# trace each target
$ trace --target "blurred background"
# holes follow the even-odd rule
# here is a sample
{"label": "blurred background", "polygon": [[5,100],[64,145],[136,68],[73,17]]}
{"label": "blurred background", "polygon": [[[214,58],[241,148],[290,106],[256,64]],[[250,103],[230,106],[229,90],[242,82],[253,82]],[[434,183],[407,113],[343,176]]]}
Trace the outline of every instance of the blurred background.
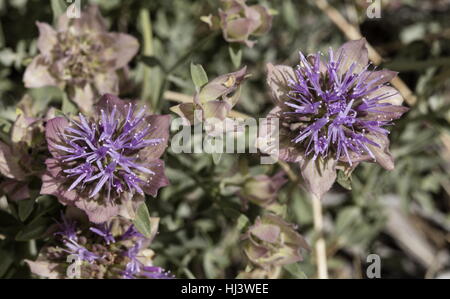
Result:
{"label": "blurred background", "polygon": [[[410,105],[411,111],[397,122],[391,133],[391,149],[396,161],[395,171],[387,172],[378,165],[366,163],[358,167],[350,180],[341,179],[323,201],[330,278],[366,278],[367,256],[377,254],[381,259],[381,278],[423,278],[450,277],[450,29],[450,0],[401,0],[379,1],[380,17],[367,17],[368,0],[338,0],[329,2],[349,23],[360,32],[383,58],[381,67],[395,70],[415,95],[416,101]],[[257,155],[244,154],[238,155],[224,154],[217,165],[208,154],[189,154],[176,155],[168,151],[165,157],[170,184],[149,205],[151,214],[161,217],[160,233],[151,247],[158,253],[157,263],[182,278],[235,278],[249,264],[239,246],[241,214],[245,214],[252,223],[262,208],[251,204],[244,212],[241,200],[233,188],[233,176],[243,169],[252,175],[277,173],[281,168],[278,164],[261,166]],[[189,74],[189,61],[202,64],[211,79],[234,70],[229,45],[219,33],[213,33],[199,17],[216,13],[221,1],[167,0],[99,0],[81,2],[98,4],[112,31],[126,32],[138,38],[141,44],[140,54],[131,62],[129,81],[122,86],[121,96],[158,104],[158,112],[169,113],[169,107],[175,104],[164,97],[168,90],[190,95],[195,91]],[[252,76],[245,84],[241,98],[235,109],[256,118],[264,117],[273,106],[265,80],[265,64],[270,63],[297,65],[298,52],[311,53],[338,47],[348,39],[315,1],[292,0],[250,1],[268,6],[274,15],[272,28],[269,33],[259,38],[253,49],[242,47],[242,65],[246,65]],[[53,22],[54,10],[68,5],[64,1],[16,0],[0,0],[0,127],[5,135],[15,118],[15,106],[26,92],[42,105],[61,106],[61,99],[53,89],[25,90],[22,79],[25,67],[36,54],[37,21]],[[310,243],[314,238],[310,200],[295,182],[289,182],[279,191],[278,202],[286,208],[286,217]],[[32,255],[29,246],[40,247],[43,241],[38,238],[13,242],[0,238],[0,250],[4,257],[0,263],[0,277],[30,277],[22,258]],[[316,277],[312,252],[305,252],[303,261],[296,268],[282,269],[278,278]],[[143,37],[149,28],[152,33],[150,39]],[[163,71],[174,68],[169,74]]]}

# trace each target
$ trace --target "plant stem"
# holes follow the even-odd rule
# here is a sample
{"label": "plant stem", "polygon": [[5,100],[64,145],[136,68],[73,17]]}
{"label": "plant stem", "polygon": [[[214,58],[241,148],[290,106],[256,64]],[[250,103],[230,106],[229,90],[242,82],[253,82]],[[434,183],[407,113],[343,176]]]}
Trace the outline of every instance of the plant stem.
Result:
{"label": "plant stem", "polygon": [[28,241],[28,248],[29,252],[27,253],[29,253],[31,257],[35,257],[37,254],[36,240],[32,240]]}
{"label": "plant stem", "polygon": [[315,251],[317,267],[317,275],[319,279],[327,279],[328,277],[327,261],[326,246],[323,229],[323,221],[322,206],[321,199],[315,195],[311,195],[313,211],[314,227],[315,232],[317,237],[315,244]]}
{"label": "plant stem", "polygon": [[[142,55],[147,56],[154,56],[152,25],[149,10],[143,7],[139,12],[139,22],[142,30],[143,42]],[[143,81],[142,87],[141,98],[144,102],[145,101],[151,100],[151,106],[153,110],[156,110],[157,103],[156,103],[155,99],[151,98],[151,87],[150,85],[151,67],[145,65],[143,66],[144,70]]]}

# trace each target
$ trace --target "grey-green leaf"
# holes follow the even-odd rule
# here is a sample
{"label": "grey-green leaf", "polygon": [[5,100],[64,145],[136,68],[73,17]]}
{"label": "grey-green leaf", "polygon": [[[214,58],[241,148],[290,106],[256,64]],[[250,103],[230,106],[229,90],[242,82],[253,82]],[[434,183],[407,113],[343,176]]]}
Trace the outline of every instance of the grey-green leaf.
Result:
{"label": "grey-green leaf", "polygon": [[192,79],[197,90],[199,89],[207,83],[208,83],[208,78],[206,73],[202,66],[199,64],[197,64],[191,63],[190,70]]}
{"label": "grey-green leaf", "polygon": [[242,231],[249,223],[250,222],[247,216],[243,214],[242,214],[238,217],[237,222],[237,229],[240,231]]}
{"label": "grey-green leaf", "polygon": [[151,224],[150,215],[147,207],[145,203],[142,203],[138,208],[136,215],[136,217],[133,222],[133,223],[138,231],[145,236],[145,237],[150,238],[152,234],[151,228]]}
{"label": "grey-green leaf", "polygon": [[61,15],[65,12],[67,7],[66,5],[66,1],[64,0],[51,0],[51,6],[53,13],[53,17],[55,24],[60,15]]}
{"label": "grey-green leaf", "polygon": [[41,238],[46,232],[49,226],[49,220],[46,218],[36,218],[27,225],[20,231],[17,234],[15,238],[16,241],[28,241],[28,240]]}
{"label": "grey-green leaf", "polygon": [[12,253],[5,250],[0,250],[0,278],[3,278],[7,271],[14,261],[13,255]]}
{"label": "grey-green leaf", "polygon": [[62,108],[62,112],[67,115],[68,114],[75,114],[79,111],[78,110],[75,104],[68,98],[66,94],[63,95]]}
{"label": "grey-green leaf", "polygon": [[283,268],[291,274],[294,278],[301,279],[307,279],[307,278],[306,274],[302,271],[299,263],[292,263],[294,264],[289,264],[284,266]]}
{"label": "grey-green leaf", "polygon": [[351,177],[347,177],[343,171],[338,171],[337,182],[339,184],[344,188],[348,190],[352,190],[351,181]]}
{"label": "grey-green leaf", "polygon": [[235,49],[231,46],[229,46],[229,54],[234,67],[238,69],[241,65],[242,59],[242,49]]}

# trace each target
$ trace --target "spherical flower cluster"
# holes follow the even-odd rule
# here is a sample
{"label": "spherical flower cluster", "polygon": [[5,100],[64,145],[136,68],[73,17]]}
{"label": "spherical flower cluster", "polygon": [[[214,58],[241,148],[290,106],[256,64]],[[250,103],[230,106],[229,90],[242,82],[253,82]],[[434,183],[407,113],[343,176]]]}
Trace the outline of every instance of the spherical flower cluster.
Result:
{"label": "spherical flower cluster", "polygon": [[151,218],[152,234],[150,238],[146,238],[135,229],[134,225],[124,218],[112,218],[109,222],[91,226],[84,220],[80,213],[72,212],[72,215],[62,216],[62,220],[56,226],[51,243],[44,247],[36,261],[27,261],[32,272],[40,277],[53,278],[124,278],[128,279],[141,278],[157,279],[172,278],[169,272],[152,264],[153,251],[148,248],[157,231],[159,218]]}
{"label": "spherical flower cluster", "polygon": [[40,34],[37,45],[40,52],[33,60],[27,68],[24,75],[24,83],[27,88],[34,88],[46,86],[55,86],[66,87],[70,97],[79,107],[82,111],[86,112],[90,110],[95,99],[100,95],[107,93],[119,94],[119,79],[117,71],[124,68],[137,53],[139,46],[137,39],[127,34],[122,33],[108,32],[105,20],[101,16],[97,6],[90,6],[81,14],[80,18],[69,18],[66,14],[62,14],[59,18],[55,29],[47,23],[37,22]]}
{"label": "spherical flower cluster", "polygon": [[114,96],[108,94],[103,96],[97,106],[97,115],[92,118],[79,114],[77,118],[69,119],[58,117],[49,121],[46,126],[46,135],[49,149],[53,157],[46,160],[47,172],[43,178],[43,184],[41,193],[56,195],[61,202],[73,204],[85,211],[93,222],[104,222],[110,217],[119,214],[121,205],[125,205],[136,195],[149,194],[156,197],[158,189],[168,184],[168,180],[164,174],[164,162],[158,158],[164,153],[168,139],[169,116],[157,115],[147,115],[145,107],[139,109],[130,102],[125,102]]}
{"label": "spherical flower cluster", "polygon": [[300,52],[300,63],[295,69],[285,66],[269,66],[268,82],[277,101],[277,108],[270,113],[280,118],[282,134],[285,142],[281,142],[285,147],[281,156],[287,160],[299,161],[303,159],[332,158],[351,165],[363,161],[376,161],[389,170],[393,168],[393,161],[388,151],[389,142],[387,138],[389,132],[386,127],[392,125],[392,121],[398,118],[409,109],[399,105],[402,99],[397,90],[387,84],[397,73],[387,70],[371,71],[364,39],[347,43],[337,51],[329,50],[328,60],[322,59],[320,54],[305,56]]}

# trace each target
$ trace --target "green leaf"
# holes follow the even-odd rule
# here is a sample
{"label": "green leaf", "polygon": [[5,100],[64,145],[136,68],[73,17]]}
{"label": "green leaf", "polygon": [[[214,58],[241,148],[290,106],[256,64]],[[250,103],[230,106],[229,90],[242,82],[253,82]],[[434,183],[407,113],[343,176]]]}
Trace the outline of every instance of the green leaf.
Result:
{"label": "green leaf", "polygon": [[51,4],[53,15],[54,23],[56,23],[58,18],[64,13],[65,13],[66,9],[67,9],[66,2],[65,0],[51,0]]}
{"label": "green leaf", "polygon": [[237,222],[237,229],[241,231],[242,230],[250,223],[249,219],[246,215],[242,214],[238,217]]}
{"label": "green leaf", "polygon": [[351,177],[347,177],[343,171],[338,171],[337,181],[341,186],[347,190],[352,190],[351,179]]}
{"label": "green leaf", "polygon": [[18,232],[15,238],[16,241],[28,241],[33,239],[37,239],[43,236],[47,230],[49,225],[49,219],[47,218],[43,218],[40,217],[36,218],[27,225],[21,230]]}
{"label": "green leaf", "polygon": [[3,278],[7,271],[14,261],[13,256],[11,253],[5,250],[0,250],[0,278]]}
{"label": "green leaf", "polygon": [[34,199],[25,199],[27,200],[22,200],[18,202],[18,211],[19,219],[23,222],[29,217],[33,210],[35,201]]}
{"label": "green leaf", "polygon": [[21,223],[17,221],[15,217],[5,211],[1,210],[0,211],[0,230],[3,228],[14,226],[19,224]]}
{"label": "green leaf", "polygon": [[37,197],[35,201],[37,204],[37,208],[35,208],[35,215],[33,215],[34,218],[46,216],[44,215],[48,214],[46,215],[51,215],[55,213],[59,208],[59,204],[57,200],[53,197],[48,195],[42,195],[38,197]]}
{"label": "green leaf", "polygon": [[51,101],[59,102],[60,103],[63,97],[63,93],[60,88],[53,86],[44,86],[46,87],[34,88],[28,89],[28,94],[33,98],[32,105],[32,112],[36,114],[40,113],[46,109],[49,105]]}
{"label": "green leaf", "polygon": [[75,104],[68,98],[66,94],[64,94],[62,102],[62,112],[67,115],[68,114],[75,114],[79,111],[78,110]]}
{"label": "green leaf", "polygon": [[208,78],[206,73],[202,66],[199,64],[196,65],[196,64],[191,63],[190,69],[191,73],[192,81],[193,81],[196,88],[198,90],[207,83],[208,83]]}
{"label": "green leaf", "polygon": [[138,231],[145,236],[145,237],[150,238],[152,234],[151,228],[151,224],[150,215],[147,207],[145,203],[143,203],[138,207],[136,217],[133,222],[133,223]]}
{"label": "green leaf", "polygon": [[242,49],[240,48],[235,49],[233,46],[229,46],[229,54],[234,67],[238,69],[241,65],[242,59]]}
{"label": "green leaf", "polygon": [[307,278],[306,274],[302,271],[299,263],[292,263],[294,264],[289,264],[284,266],[283,268],[291,274],[294,278],[301,279],[307,279]]}

